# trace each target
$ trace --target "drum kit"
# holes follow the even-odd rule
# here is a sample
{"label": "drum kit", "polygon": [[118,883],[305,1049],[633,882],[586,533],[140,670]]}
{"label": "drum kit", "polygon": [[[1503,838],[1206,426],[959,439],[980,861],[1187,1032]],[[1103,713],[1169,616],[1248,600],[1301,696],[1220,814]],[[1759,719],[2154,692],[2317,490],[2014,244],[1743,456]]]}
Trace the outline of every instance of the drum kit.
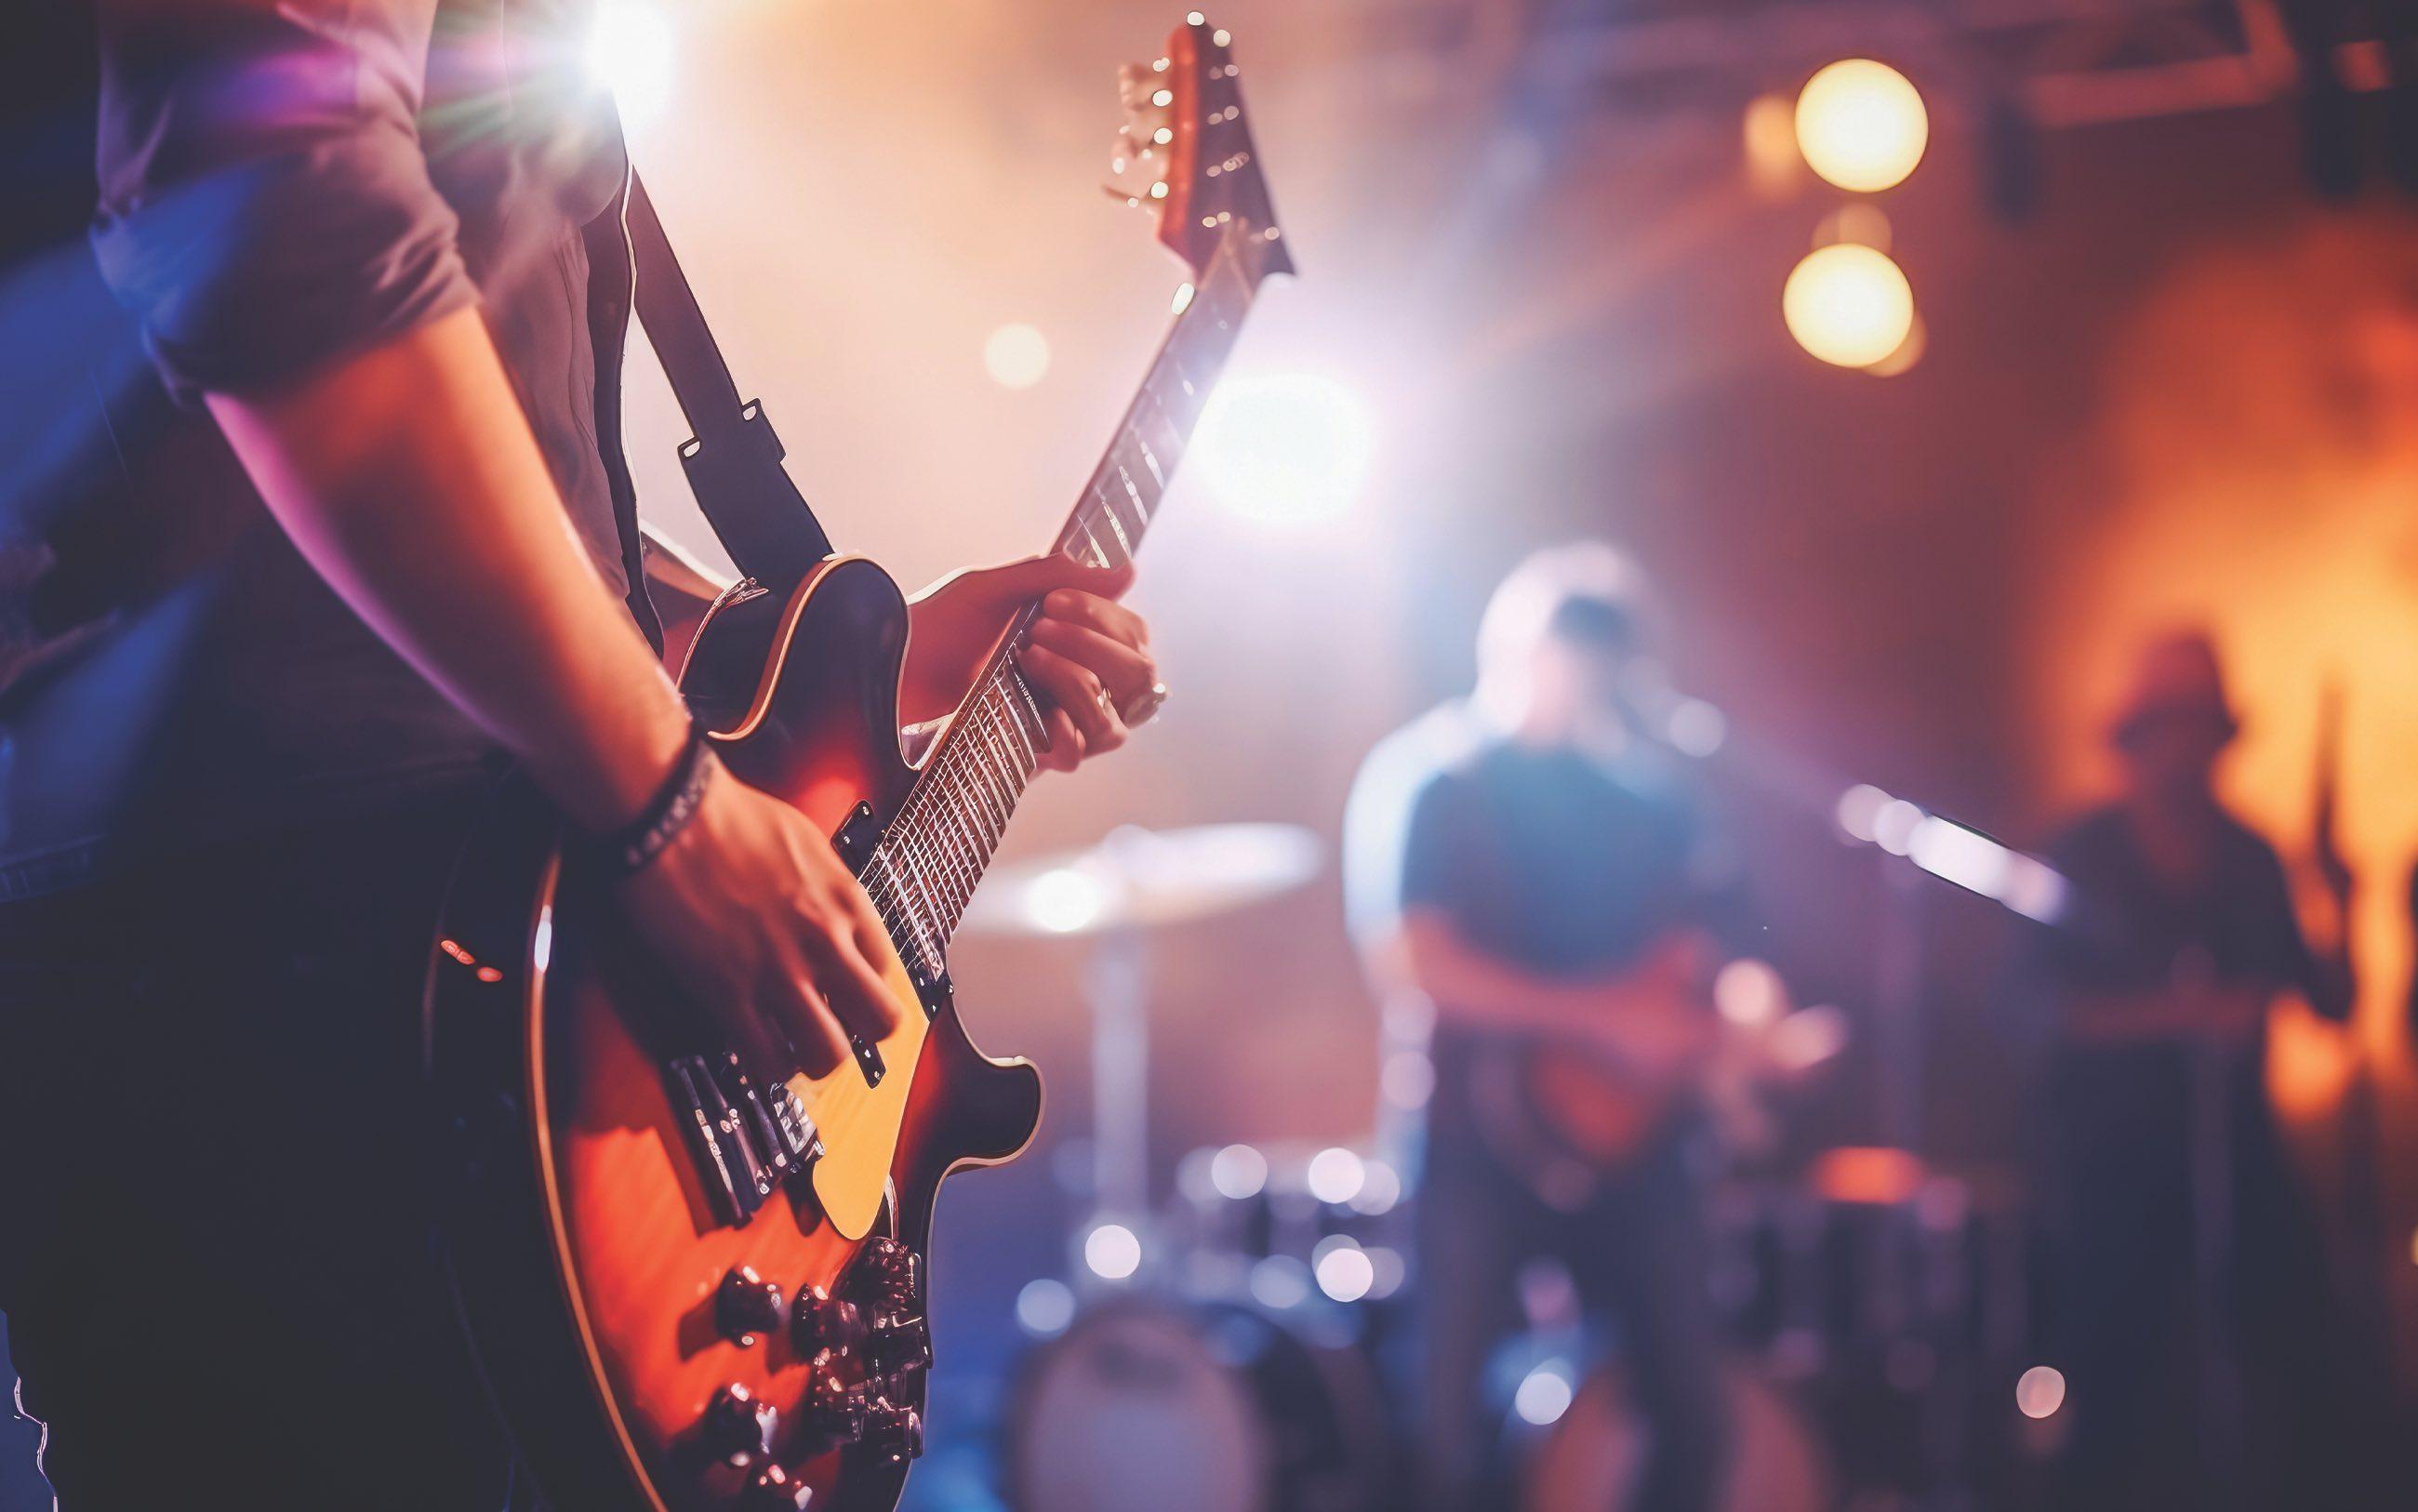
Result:
{"label": "drum kit", "polygon": [[[1402,1310],[1415,1290],[1403,1173],[1384,1158],[1349,1148],[1233,1143],[1192,1151],[1178,1163],[1172,1196],[1154,1204],[1147,1177],[1145,944],[1155,932],[1286,894],[1318,875],[1322,848],[1307,830],[1238,823],[1163,832],[1121,829],[1096,847],[998,869],[969,912],[968,928],[1086,944],[1094,1081],[1091,1219],[1082,1229],[1080,1285],[1048,1277],[1027,1286],[1018,1314],[1034,1341],[1017,1367],[1001,1454],[1004,1500],[1018,1512],[1385,1512],[1415,1504],[1408,1422],[1384,1388],[1401,1375]],[[1901,1150],[1829,1151],[1798,1176],[1716,1184],[1708,1207],[1716,1251],[1709,1281],[1729,1328],[1734,1465],[1722,1504],[1739,1512],[1814,1512],[1830,1506],[1957,1510],[1989,1504],[1968,1489],[2011,1409],[2027,1334],[2024,1244],[2012,1209],[1985,1184],[1937,1172]],[[1525,1512],[1594,1512],[1621,1505],[1645,1440],[1615,1356],[1592,1354],[1571,1318],[1531,1310],[1533,1328],[1499,1352],[1499,1505]]]}

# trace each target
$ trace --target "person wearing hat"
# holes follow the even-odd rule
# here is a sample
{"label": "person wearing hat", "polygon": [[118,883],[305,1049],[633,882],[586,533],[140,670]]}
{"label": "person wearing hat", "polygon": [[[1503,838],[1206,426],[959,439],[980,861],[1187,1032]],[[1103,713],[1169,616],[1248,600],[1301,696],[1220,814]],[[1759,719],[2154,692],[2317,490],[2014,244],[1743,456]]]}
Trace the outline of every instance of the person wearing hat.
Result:
{"label": "person wearing hat", "polygon": [[2054,1042],[2032,1121],[2053,1253],[2047,1306],[2056,1363],[2067,1376],[2064,1507],[2280,1505],[2261,1484],[2291,1486],[2293,1505],[2341,1505],[2315,1477],[2342,1462],[2316,1448],[2346,1417],[2325,1406],[2334,1385],[2309,1318],[2327,1290],[2313,1224],[2292,1188],[2264,1097],[2262,1069],[2267,1017],[2279,996],[2294,991],[2329,1019],[2347,1018],[2352,997],[2348,961],[2314,952],[2302,933],[2278,853],[2227,810],[2215,790],[2216,767],[2241,727],[2214,646],[2204,631],[2178,629],[2143,645],[2108,735],[2119,776],[2115,795],[2062,832],[2044,855],[2069,884],[2067,909],[2029,941],[2019,973]]}

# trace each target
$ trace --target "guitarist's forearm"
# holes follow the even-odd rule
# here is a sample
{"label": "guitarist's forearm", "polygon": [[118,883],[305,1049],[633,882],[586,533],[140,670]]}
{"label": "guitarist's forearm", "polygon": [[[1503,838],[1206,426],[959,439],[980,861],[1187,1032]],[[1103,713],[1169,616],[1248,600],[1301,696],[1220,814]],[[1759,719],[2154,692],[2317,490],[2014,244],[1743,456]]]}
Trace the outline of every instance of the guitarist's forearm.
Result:
{"label": "guitarist's forearm", "polygon": [[646,805],[686,738],[687,716],[650,649],[570,530],[558,494],[477,310],[462,310],[266,394],[210,394],[207,404],[271,512],[313,566],[372,628],[471,718],[524,761],[574,820],[600,830],[619,825]]}
{"label": "guitarist's forearm", "polygon": [[1575,1024],[1602,1006],[1603,992],[1585,985],[1543,976],[1505,961],[1472,945],[1450,921],[1417,910],[1406,916],[1397,942],[1391,947],[1412,985],[1434,1004],[1440,1019],[1503,1031],[1569,1033]]}

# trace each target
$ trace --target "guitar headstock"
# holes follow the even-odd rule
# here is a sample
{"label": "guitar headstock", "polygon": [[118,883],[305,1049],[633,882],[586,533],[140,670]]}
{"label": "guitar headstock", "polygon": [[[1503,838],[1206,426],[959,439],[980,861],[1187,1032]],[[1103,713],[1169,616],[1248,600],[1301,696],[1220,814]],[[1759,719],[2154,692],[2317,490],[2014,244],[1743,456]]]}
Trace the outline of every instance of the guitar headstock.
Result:
{"label": "guitar headstock", "polygon": [[1155,215],[1157,237],[1200,277],[1229,235],[1246,243],[1245,267],[1253,283],[1269,273],[1293,271],[1245,116],[1230,32],[1211,26],[1198,10],[1170,34],[1163,55],[1150,64],[1128,64],[1119,71],[1125,120],[1111,157],[1111,193]]}

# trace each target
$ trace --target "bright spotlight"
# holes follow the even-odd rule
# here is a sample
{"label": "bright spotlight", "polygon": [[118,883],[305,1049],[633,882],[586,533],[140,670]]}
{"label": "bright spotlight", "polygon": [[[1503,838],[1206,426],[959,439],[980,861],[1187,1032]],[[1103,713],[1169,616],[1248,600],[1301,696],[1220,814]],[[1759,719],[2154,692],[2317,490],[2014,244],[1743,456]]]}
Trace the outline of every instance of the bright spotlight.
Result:
{"label": "bright spotlight", "polygon": [[1514,1395],[1514,1409],[1520,1418],[1532,1427],[1544,1428],[1556,1423],[1569,1410],[1574,1399],[1574,1389],[1568,1366],[1555,1359],[1532,1369],[1520,1382]]}
{"label": "bright spotlight", "polygon": [[1871,247],[1841,242],[1817,249],[1801,260],[1785,281],[1782,310],[1788,330],[1810,354],[1826,362],[1847,368],[1865,368],[1889,359],[1906,342],[1914,322],[1913,295],[1905,274],[1888,255]]}
{"label": "bright spotlight", "polygon": [[1321,1202],[1335,1204],[1348,1203],[1359,1193],[1366,1178],[1364,1164],[1359,1156],[1348,1149],[1331,1147],[1321,1151],[1310,1159],[1306,1173],[1306,1184],[1310,1194]]}
{"label": "bright spotlight", "polygon": [[1085,1238],[1083,1251],[1086,1266],[1098,1275],[1107,1280],[1124,1280],[1132,1276],[1140,1267],[1142,1253],[1140,1240],[1133,1230],[1120,1224],[1105,1223],[1094,1229]]}
{"label": "bright spotlight", "polygon": [[670,101],[675,73],[676,35],[667,12],[652,0],[606,0],[595,9],[582,59],[590,81],[610,92],[625,126],[641,126],[660,115]]}
{"label": "bright spotlight", "polygon": [[1822,177],[1839,188],[1860,192],[1882,191],[1903,181],[1921,160],[1928,140],[1927,112],[1918,89],[1898,70],[1870,59],[1846,59],[1827,66],[1811,77],[1798,99],[1795,120],[1798,144],[1808,164]]}
{"label": "bright spotlight", "polygon": [[2019,1410],[2029,1418],[2043,1419],[2054,1414],[2062,1405],[2066,1393],[2066,1382],[2059,1370],[2044,1366],[2037,1366],[2024,1371],[2016,1385],[2016,1399]]}
{"label": "bright spotlight", "polygon": [[1374,423],[1367,405],[1352,390],[1329,378],[1308,374],[1273,374],[1234,379],[1215,392],[1201,419],[1190,458],[1216,496],[1236,512],[1278,523],[1305,523],[1334,518],[1351,507],[1367,479],[1374,451]]}
{"label": "bright spotlight", "polygon": [[983,360],[989,377],[1009,389],[1026,389],[1037,385],[1047,374],[1051,359],[1050,346],[1042,332],[1031,324],[1012,323],[993,330],[984,344]]}
{"label": "bright spotlight", "polygon": [[1071,1290],[1062,1282],[1048,1277],[1033,1280],[1020,1290],[1015,1305],[1016,1315],[1020,1325],[1030,1333],[1040,1337],[1052,1336],[1064,1331],[1072,1321],[1076,1309],[1076,1300]]}

